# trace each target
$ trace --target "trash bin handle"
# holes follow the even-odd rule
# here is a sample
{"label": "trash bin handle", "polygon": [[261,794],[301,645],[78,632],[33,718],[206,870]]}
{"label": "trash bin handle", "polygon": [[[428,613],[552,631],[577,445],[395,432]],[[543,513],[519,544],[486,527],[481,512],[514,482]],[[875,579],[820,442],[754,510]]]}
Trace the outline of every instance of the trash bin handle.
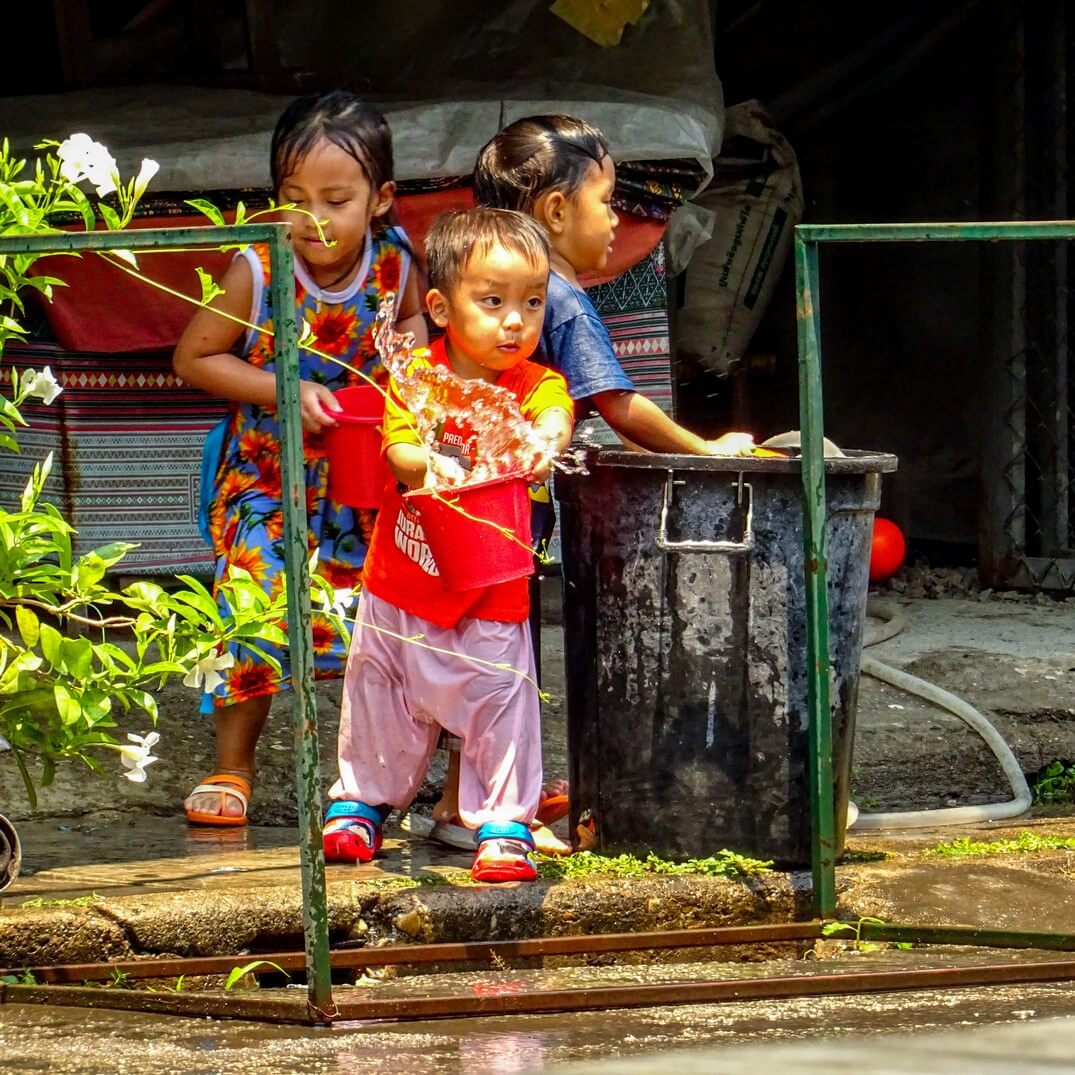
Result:
{"label": "trash bin handle", "polygon": [[667,520],[670,504],[673,498],[674,472],[669,470],[663,496],[658,532],[656,538],[657,547],[663,551],[682,553],[722,553],[732,555],[750,555],[753,549],[754,541],[752,528],[753,506],[752,485],[742,480],[744,475],[740,474],[737,486],[737,500],[741,505],[745,491],[747,499],[747,508],[742,541],[668,541],[667,536]]}

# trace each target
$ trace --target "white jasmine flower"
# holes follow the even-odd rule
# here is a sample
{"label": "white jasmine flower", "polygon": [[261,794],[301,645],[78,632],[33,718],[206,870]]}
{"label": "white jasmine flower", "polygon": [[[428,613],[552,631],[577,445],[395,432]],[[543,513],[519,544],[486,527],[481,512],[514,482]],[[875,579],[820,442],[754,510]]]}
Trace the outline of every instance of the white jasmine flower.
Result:
{"label": "white jasmine flower", "polygon": [[200,685],[205,693],[212,693],[220,683],[224,682],[224,677],[219,674],[219,670],[231,668],[234,664],[234,656],[230,651],[219,654],[210,654],[198,661],[182,681],[184,685],[197,689]]}
{"label": "white jasmine flower", "polygon": [[95,188],[99,197],[103,197],[117,189],[118,171],[116,162],[104,145],[95,141],[84,133],[76,133],[68,137],[57,149],[57,156],[60,161],[60,175],[74,185],[87,178]]}
{"label": "white jasmine flower", "polygon": [[63,390],[51,371],[50,367],[46,366],[41,372],[29,370],[23,375],[22,384],[27,396],[35,396],[39,398],[47,405],[51,405]]}
{"label": "white jasmine flower", "polygon": [[357,595],[354,588],[333,588],[331,599],[327,590],[321,592],[321,608],[327,613],[332,614],[345,619],[349,609],[354,605]]}
{"label": "white jasmine flower", "polygon": [[12,750],[9,742],[0,734],[0,753]]}
{"label": "white jasmine flower", "polygon": [[160,166],[155,160],[144,158],[141,163],[141,167],[134,184],[134,192],[133,196],[135,201],[139,200],[145,192],[149,183],[159,170]]}
{"label": "white jasmine flower", "polygon": [[129,733],[127,737],[131,745],[121,745],[117,747],[121,756],[121,761],[126,771],[124,775],[132,782],[145,782],[147,778],[145,768],[160,759],[151,753],[152,748],[160,739],[159,733],[152,731],[145,736]]}

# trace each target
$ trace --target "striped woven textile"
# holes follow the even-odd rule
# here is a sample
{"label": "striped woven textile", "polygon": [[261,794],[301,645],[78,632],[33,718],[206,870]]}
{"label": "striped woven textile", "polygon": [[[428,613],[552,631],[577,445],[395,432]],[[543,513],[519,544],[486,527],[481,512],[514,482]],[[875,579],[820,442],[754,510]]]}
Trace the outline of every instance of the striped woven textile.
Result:
{"label": "striped woven textile", "polygon": [[172,372],[170,352],[113,355],[70,351],[53,344],[8,345],[4,353],[3,381],[10,384],[10,370],[49,367],[65,389],[51,406],[27,405],[22,410],[31,427],[20,433],[23,453],[0,453],[0,504],[16,505],[34,464],[52,452],[55,458],[46,492],[76,529],[76,554],[119,540],[139,544],[116,568],[122,574],[208,573],[213,560],[196,527],[201,452],[206,433],[224,413],[227,405],[183,384]]}
{"label": "striped woven textile", "polygon": [[[617,357],[639,391],[657,403],[666,413],[674,414],[674,400],[668,307],[668,294],[663,242],[643,260],[614,280],[587,290],[588,294],[609,331]],[[601,444],[620,444],[619,440],[603,420],[596,418],[588,420],[588,436]]]}

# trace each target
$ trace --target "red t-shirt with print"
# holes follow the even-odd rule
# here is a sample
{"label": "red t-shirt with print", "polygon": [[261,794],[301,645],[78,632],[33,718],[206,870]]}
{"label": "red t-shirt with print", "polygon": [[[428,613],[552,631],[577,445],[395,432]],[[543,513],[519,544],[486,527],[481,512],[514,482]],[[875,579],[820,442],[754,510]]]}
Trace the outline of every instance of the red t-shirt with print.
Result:
{"label": "red t-shirt with print", "polygon": [[[399,484],[393,483],[386,489],[364,567],[364,586],[376,596],[441,627],[454,627],[464,617],[509,622],[522,622],[529,617],[529,590],[527,577],[475,589],[455,592],[446,590],[425,537],[417,511],[402,497]],[[574,406],[561,374],[526,359],[498,376],[494,383],[514,395],[526,420],[532,421],[546,409],[557,407],[572,415]],[[466,466],[474,451],[473,435],[464,421],[450,420],[440,429],[437,447],[456,457]],[[382,451],[396,443],[422,443],[409,421],[391,405],[386,407]],[[428,364],[450,367],[442,338],[431,345]],[[402,404],[394,390],[392,402]]]}

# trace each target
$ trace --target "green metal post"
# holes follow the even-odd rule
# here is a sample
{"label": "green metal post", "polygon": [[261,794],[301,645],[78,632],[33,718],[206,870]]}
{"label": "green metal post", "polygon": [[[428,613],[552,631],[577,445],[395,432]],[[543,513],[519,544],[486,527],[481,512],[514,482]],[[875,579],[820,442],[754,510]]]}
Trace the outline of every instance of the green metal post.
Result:
{"label": "green metal post", "polygon": [[801,442],[804,521],[804,551],[807,637],[807,681],[810,797],[812,828],[812,861],[814,913],[821,917],[832,917],[836,910],[834,797],[833,790],[831,713],[829,699],[829,660],[825,523],[826,509],[817,260],[817,246],[804,240],[797,230],[795,242]]}
{"label": "green metal post", "polygon": [[298,332],[295,314],[294,264],[291,234],[281,225],[270,243],[273,324],[275,348],[277,404],[281,427],[285,568],[288,587],[288,620],[300,851],[309,1005],[314,1016],[326,1021],[332,1017],[334,1006],[332,997],[325,869],[323,850],[320,771],[312,641],[304,452],[299,396]]}
{"label": "green metal post", "polygon": [[331,1020],[333,1011],[327,918],[327,897],[321,833],[321,799],[309,590],[305,477],[299,395],[299,375],[292,243],[285,224],[252,225],[82,232],[0,237],[0,255],[23,253],[68,253],[77,251],[154,250],[186,247],[268,243],[270,251],[274,321],[277,401],[281,427],[283,508],[285,536],[285,570],[288,586],[289,643],[293,696],[301,867],[309,1002],[313,1019],[323,1022]]}

